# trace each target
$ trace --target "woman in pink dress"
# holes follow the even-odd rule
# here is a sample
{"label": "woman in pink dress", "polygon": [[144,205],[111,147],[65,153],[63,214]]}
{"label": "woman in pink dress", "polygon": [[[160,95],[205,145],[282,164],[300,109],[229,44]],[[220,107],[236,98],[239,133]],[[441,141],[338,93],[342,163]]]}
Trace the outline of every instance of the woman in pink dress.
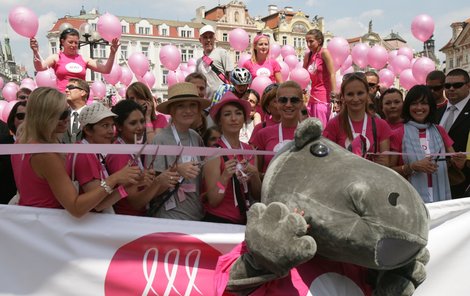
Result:
{"label": "woman in pink dress", "polygon": [[330,99],[335,97],[336,82],[334,65],[331,55],[327,49],[323,47],[324,41],[324,37],[321,31],[317,29],[313,29],[307,32],[306,37],[307,45],[310,51],[305,54],[303,66],[310,73],[311,83],[311,87],[310,96],[307,107],[310,117],[318,117],[325,128],[328,121]]}
{"label": "woman in pink dress", "polygon": [[283,82],[281,72],[281,68],[278,62],[274,59],[270,58],[269,53],[270,52],[269,35],[259,34],[254,38],[252,51],[252,55],[251,59],[247,61],[243,64],[243,68],[245,68],[249,70],[254,80],[258,76],[264,76],[269,77],[274,84],[275,82],[279,83]]}
{"label": "woman in pink dress", "polygon": [[34,59],[33,63],[36,71],[46,71],[49,67],[53,69],[57,78],[57,88],[62,92],[64,92],[69,79],[72,78],[77,78],[85,80],[87,68],[100,73],[107,74],[112,70],[116,52],[120,44],[118,39],[113,39],[111,44],[109,58],[108,56],[106,64],[100,64],[97,60],[89,58],[84,58],[78,53],[80,36],[78,31],[73,28],[67,28],[60,33],[60,40],[61,52],[51,55],[44,60],[40,57],[38,43],[35,38],[30,38],[30,46],[33,52]]}

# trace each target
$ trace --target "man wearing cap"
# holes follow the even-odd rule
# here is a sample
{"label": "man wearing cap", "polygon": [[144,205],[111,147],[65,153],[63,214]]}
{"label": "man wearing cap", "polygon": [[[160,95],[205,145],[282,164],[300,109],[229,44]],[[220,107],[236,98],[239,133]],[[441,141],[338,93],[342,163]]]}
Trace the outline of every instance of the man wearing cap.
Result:
{"label": "man wearing cap", "polygon": [[202,74],[206,77],[208,86],[207,91],[207,97],[212,98],[213,94],[222,83],[230,83],[228,79],[229,77],[229,73],[233,70],[234,66],[225,49],[215,47],[215,41],[216,41],[214,28],[210,25],[204,25],[199,31],[200,36],[199,40],[203,48],[203,56],[197,60],[196,67],[196,71]]}
{"label": "man wearing cap", "polygon": [[158,145],[169,145],[181,147],[181,154],[177,156],[170,156],[158,155],[155,157],[147,157],[146,162],[148,167],[153,161],[153,167],[158,174],[170,168],[178,172],[180,178],[175,181],[175,188],[168,188],[170,194],[160,195],[150,209],[150,214],[154,217],[184,220],[202,220],[204,213],[203,206],[199,195],[200,191],[200,157],[195,155],[185,154],[184,148],[197,147],[203,147],[203,142],[200,136],[193,130],[190,127],[200,114],[202,109],[206,108],[211,104],[208,100],[201,98],[195,85],[188,82],[183,82],[172,85],[168,90],[168,100],[158,105],[156,110],[161,113],[171,115],[171,124],[158,133],[153,140],[153,144]]}
{"label": "man wearing cap", "polygon": [[65,91],[67,102],[72,110],[70,117],[70,122],[69,126],[67,130],[63,135],[62,140],[63,143],[74,143],[81,140],[83,136],[80,127],[80,113],[86,105],[87,100],[90,92],[89,86],[87,82],[81,79],[75,78],[71,78],[68,82]]}

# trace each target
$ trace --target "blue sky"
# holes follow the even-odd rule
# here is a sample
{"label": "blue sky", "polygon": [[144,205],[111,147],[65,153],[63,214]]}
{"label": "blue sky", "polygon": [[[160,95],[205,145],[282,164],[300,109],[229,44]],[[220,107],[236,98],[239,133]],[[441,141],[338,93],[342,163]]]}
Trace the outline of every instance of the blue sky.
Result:
{"label": "blue sky", "polygon": [[[329,0],[244,0],[251,16],[267,16],[268,5],[274,4],[279,7],[292,6],[294,11],[301,10],[312,17],[316,14],[325,18],[326,30],[330,31],[337,36],[348,38],[359,36],[366,33],[369,21],[373,20],[373,30],[385,37],[392,31],[397,32],[408,42],[409,46],[418,50],[422,50],[422,44],[412,36],[410,29],[412,19],[417,15],[425,13],[430,15],[434,19],[436,27],[435,32],[436,46],[439,50],[451,37],[450,23],[470,19],[470,6],[467,0],[453,0],[448,2],[423,0],[366,1],[362,0],[351,1]],[[87,11],[97,7],[101,13],[107,12],[117,15],[149,17],[162,19],[191,20],[195,15],[195,9],[200,6],[205,6],[207,10],[219,4],[227,4],[230,0],[139,0],[135,1],[125,0],[1,0],[2,6],[0,13],[0,33],[2,37],[6,32],[10,36],[16,61],[25,64],[32,74],[32,59],[28,40],[16,34],[6,22],[9,11],[18,4],[29,7],[38,15],[40,22],[40,29],[37,37],[43,50],[46,46],[46,33],[56,19],[68,14],[77,15],[83,4]],[[440,55],[441,61],[444,56]]]}

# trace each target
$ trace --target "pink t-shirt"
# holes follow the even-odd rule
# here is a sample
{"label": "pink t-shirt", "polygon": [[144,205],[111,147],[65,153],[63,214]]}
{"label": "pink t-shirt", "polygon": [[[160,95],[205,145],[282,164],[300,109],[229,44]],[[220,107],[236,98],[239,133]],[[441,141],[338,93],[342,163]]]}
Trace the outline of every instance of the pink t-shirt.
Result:
{"label": "pink t-shirt", "polygon": [[[124,167],[128,165],[129,161],[132,160],[132,155],[124,155],[120,154],[112,155],[107,155],[105,160],[107,169],[110,175],[120,170]],[[146,216],[146,211],[145,207],[141,209],[137,210],[132,207],[126,199],[121,199],[114,205],[114,209],[117,214],[139,216]]]}
{"label": "pink t-shirt", "polygon": [[402,122],[395,123],[391,123],[387,121],[388,124],[392,131],[392,132],[396,130],[397,129],[398,129],[402,128],[404,123]]}
{"label": "pink t-shirt", "polygon": [[[271,296],[300,295],[329,295],[328,287],[332,289],[330,293],[338,286],[345,285],[343,286],[348,287],[341,291],[346,295],[359,295],[360,292],[366,296],[372,295],[372,287],[367,283],[369,271],[366,268],[347,263],[331,261],[316,255],[313,259],[292,269],[287,277],[268,282],[262,285],[249,294],[252,296],[258,296],[267,295]],[[214,281],[215,295],[229,295],[225,292],[230,276],[230,271],[232,266],[241,255],[248,252],[245,241],[235,247],[231,252],[219,257],[215,270]],[[331,287],[325,286],[321,283],[329,283]]]}
{"label": "pink t-shirt", "polygon": [[20,194],[19,205],[28,206],[47,208],[63,208],[53,193],[46,179],[38,177],[34,171],[30,163],[32,154],[24,154],[24,159],[22,155],[12,155],[11,158],[16,181],[17,189]]}
{"label": "pink t-shirt", "polygon": [[[259,150],[275,151],[283,144],[280,144],[279,129],[280,124],[276,124],[262,129],[257,133],[250,139],[251,144]],[[282,138],[284,143],[293,139],[296,127],[282,127],[281,131]],[[273,157],[272,155],[264,155],[264,163],[262,173],[266,172],[268,166]]]}
{"label": "pink t-shirt", "polygon": [[63,53],[64,52],[59,52],[59,57],[57,62],[54,66],[55,74],[57,78],[57,87],[59,91],[64,92],[70,78],[77,78],[85,80],[86,74],[87,64],[85,60],[78,54],[74,56],[69,56]]}
{"label": "pink t-shirt", "polygon": [[[331,78],[326,65],[322,57],[323,48],[321,50],[311,56],[307,68],[308,73],[309,71],[311,82],[311,95],[310,99],[309,99],[311,103],[318,103],[318,101],[325,103],[329,103],[329,98],[331,91]],[[318,100],[316,102],[315,98]]]}
{"label": "pink t-shirt", "polygon": [[[80,188],[80,193],[83,193],[82,186],[94,180],[98,180],[105,179],[108,173],[103,171],[103,166],[100,162],[96,154],[77,154],[76,157],[74,167],[74,174],[75,180],[79,182]],[[74,154],[67,154],[66,167],[69,176],[72,176],[72,170]]]}
{"label": "pink t-shirt", "polygon": [[[211,214],[222,218],[227,219],[235,223],[244,223],[243,218],[240,213],[239,208],[235,205],[235,201],[233,183],[231,179],[227,184],[225,193],[222,202],[216,207],[212,207],[205,202],[205,211]],[[220,158],[221,161],[220,166],[220,174],[224,171],[225,167],[225,163],[222,156]],[[245,150],[252,150],[251,146],[245,143],[241,142],[240,143]],[[228,148],[220,139],[217,143],[221,148]],[[250,160],[250,164],[254,165],[254,156]],[[242,160],[244,156],[238,156],[238,160]],[[234,156],[226,156],[231,160]]]}
{"label": "pink t-shirt", "polygon": [[[347,137],[346,133],[343,129],[340,124],[340,116],[336,116],[329,121],[326,126],[323,132],[323,136],[329,139],[339,145],[343,147],[348,148],[351,142]],[[375,117],[377,141],[377,151],[380,152],[380,143],[385,140],[389,139],[392,133],[390,128],[388,124],[383,120],[379,118]],[[374,141],[372,125],[372,117],[367,115],[367,123],[365,137],[367,138],[367,142],[368,152],[374,152]],[[364,121],[363,120],[359,121],[351,121],[354,129],[353,133],[360,134],[362,133],[362,130]]]}
{"label": "pink t-shirt", "polygon": [[252,74],[253,79],[258,76],[262,76],[269,77],[272,82],[275,83],[276,81],[275,77],[275,73],[281,72],[281,68],[279,64],[276,60],[272,59],[266,59],[262,64],[256,63],[254,63],[251,59],[246,61],[243,65],[244,68],[248,69],[251,74]]}
{"label": "pink t-shirt", "polygon": [[255,126],[252,132],[251,136],[249,140],[249,144],[253,144],[252,143],[256,134],[261,130],[266,127],[278,124],[278,122],[273,121],[271,117],[267,117],[265,121],[260,123]]}

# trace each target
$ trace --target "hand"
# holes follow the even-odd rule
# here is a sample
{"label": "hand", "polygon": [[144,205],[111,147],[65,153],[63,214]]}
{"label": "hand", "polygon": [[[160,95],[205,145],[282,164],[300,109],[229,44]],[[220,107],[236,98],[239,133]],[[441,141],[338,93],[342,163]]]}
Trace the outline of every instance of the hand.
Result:
{"label": "hand", "polygon": [[39,51],[39,48],[37,40],[34,37],[30,39],[30,47],[33,51],[35,53]]}
{"label": "hand", "polygon": [[199,174],[200,172],[200,168],[197,162],[191,161],[192,162],[181,163],[176,165],[176,170],[180,176],[181,175],[184,178],[189,180],[192,179],[196,178]]}
{"label": "hand", "polygon": [[144,177],[139,167],[137,166],[125,166],[125,167],[110,176],[111,177],[115,178],[116,184],[124,185],[129,184],[129,183],[134,185],[139,183],[143,181],[143,177]]}
{"label": "hand", "polygon": [[454,166],[460,170],[464,168],[466,161],[466,155],[463,153],[458,153],[456,154],[451,156],[451,161]]}
{"label": "hand", "polygon": [[246,160],[245,159],[240,162],[243,166],[244,167],[243,169],[244,173],[248,176],[249,179],[255,178],[259,178],[259,172],[257,168]]}
{"label": "hand", "polygon": [[438,166],[435,161],[432,160],[431,157],[426,157],[422,159],[411,163],[410,162],[410,167],[413,171],[427,173],[427,174],[431,174],[435,172],[438,168]]}
{"label": "hand", "polygon": [[145,118],[151,120],[151,115],[153,111],[154,113],[153,107],[152,109],[152,104],[148,101],[147,101],[141,106],[144,107],[145,111]]}
{"label": "hand", "polygon": [[236,166],[238,161],[234,158],[232,159],[231,159],[226,162],[225,163],[225,168],[223,172],[222,171],[222,176],[223,180],[229,180],[233,175],[236,171]]}
{"label": "hand", "polygon": [[118,38],[116,38],[112,40],[110,49],[112,53],[116,53],[117,51],[117,50],[121,44],[120,43]]}
{"label": "hand", "polygon": [[169,170],[167,170],[159,174],[155,180],[155,182],[157,182],[163,186],[167,188],[174,188],[178,182],[180,177],[180,175],[175,171]]}
{"label": "hand", "polygon": [[143,179],[140,185],[143,186],[149,186],[154,182],[155,176],[155,171],[146,169],[146,170],[143,171]]}

